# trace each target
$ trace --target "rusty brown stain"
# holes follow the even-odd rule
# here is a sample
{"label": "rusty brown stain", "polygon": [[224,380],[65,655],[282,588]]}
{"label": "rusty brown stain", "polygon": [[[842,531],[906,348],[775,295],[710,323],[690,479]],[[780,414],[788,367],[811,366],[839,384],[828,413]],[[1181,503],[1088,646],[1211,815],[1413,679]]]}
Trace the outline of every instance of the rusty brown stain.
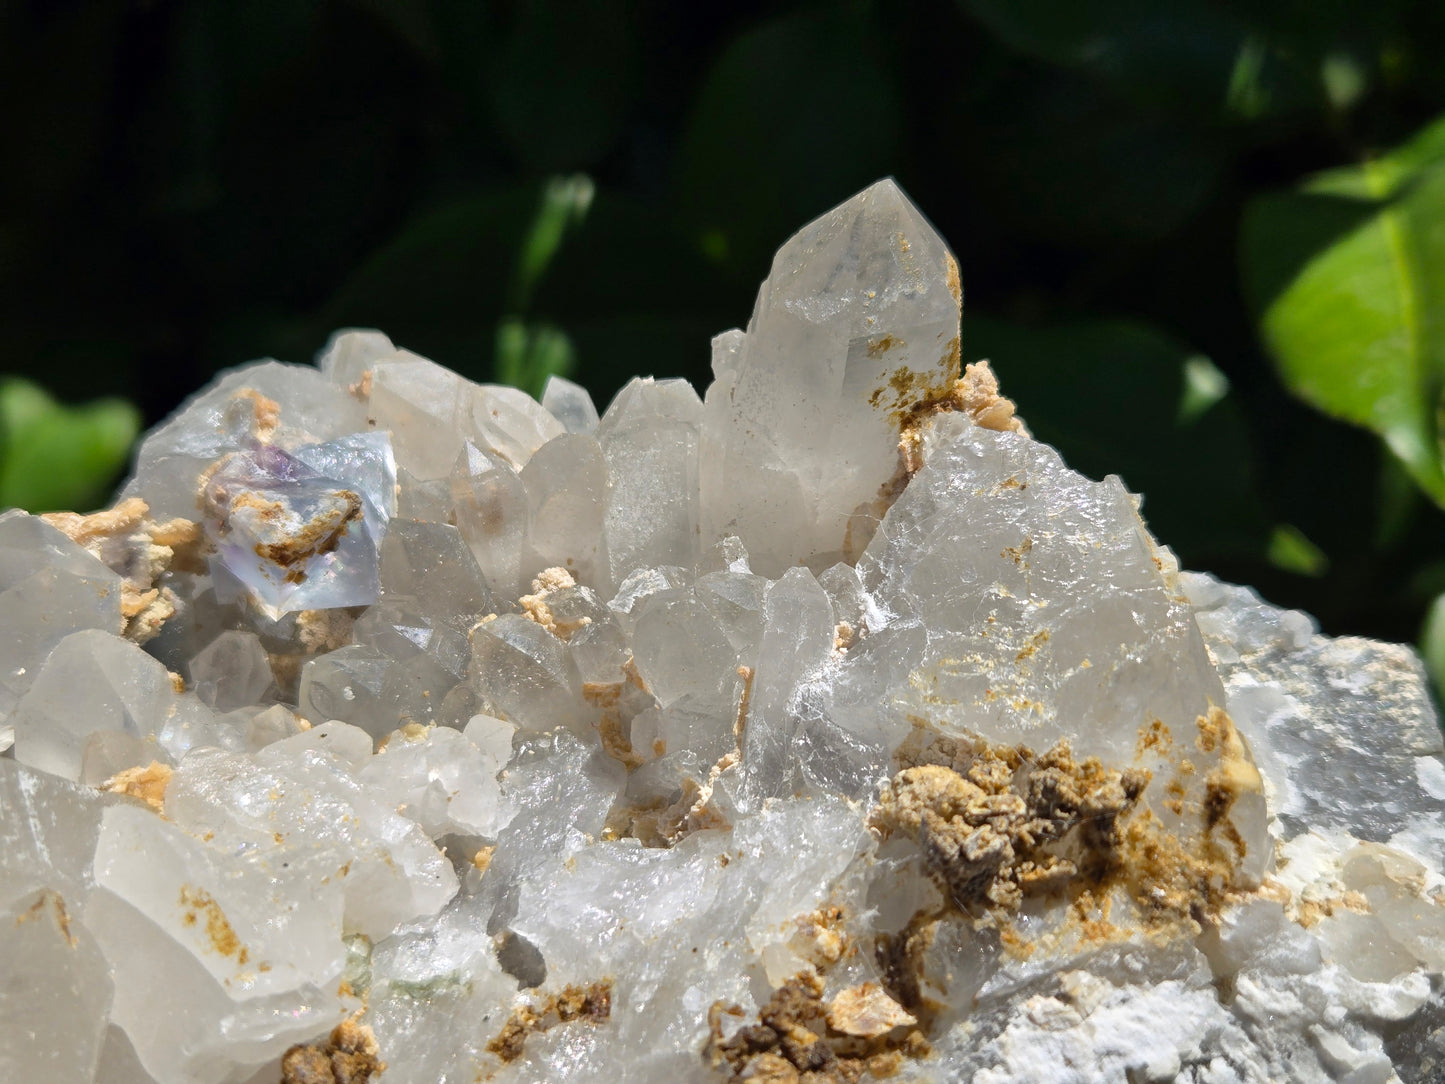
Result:
{"label": "rusty brown stain", "polygon": [[188,927],[194,927],[204,917],[207,938],[212,949],[222,956],[233,957],[240,966],[249,962],[250,953],[240,940],[218,903],[208,892],[198,887],[182,885],[179,895],[179,904],[183,908],[182,923]]}
{"label": "rusty brown stain", "polygon": [[948,290],[957,305],[962,305],[962,291],[960,270],[956,261],[952,254],[946,252],[945,282]]}
{"label": "rusty brown stain", "polygon": [[62,897],[55,891],[47,889],[42,891],[34,903],[15,919],[15,926],[20,926],[28,921],[41,917],[49,909],[53,912],[57,927],[72,948],[78,946],[78,941],[72,932],[68,910]]}
{"label": "rusty brown stain", "polygon": [[[258,555],[285,569],[334,550],[352,522],[360,518],[363,513],[362,498],[352,490],[336,490],[331,495],[343,501],[343,507],[333,512],[317,516],[280,542],[258,544],[255,549]],[[240,494],[233,503],[233,507],[239,506],[250,494]],[[272,519],[277,513],[269,509],[263,513],[268,520]]]}
{"label": "rusty brown stain", "polygon": [[1140,757],[1153,750],[1162,756],[1167,756],[1172,749],[1173,743],[1171,732],[1162,720],[1156,718],[1140,730],[1136,746],[1136,756]]}
{"label": "rusty brown stain", "polygon": [[1004,548],[1000,553],[1001,557],[1012,560],[1017,566],[1028,568],[1027,558],[1033,548],[1033,541],[1030,536],[1017,546]]}
{"label": "rusty brown stain", "polygon": [[[957,373],[958,340],[955,339],[941,361],[938,369],[931,372],[919,372],[906,365],[901,365],[891,371],[886,378],[868,397],[869,404],[887,414],[892,425],[901,429],[911,422],[934,412],[950,399]],[[877,356],[887,349],[901,344],[890,335],[875,341],[883,345],[875,355],[873,343],[869,345],[870,356]]]}
{"label": "rusty brown stain", "polygon": [[[989,912],[1006,951],[1015,956],[1028,956],[1039,944],[1012,927],[1011,913],[1023,897],[1063,894],[1069,906],[1066,929],[1092,943],[1137,935],[1139,920],[1153,936],[1193,936],[1244,888],[1239,872],[1246,844],[1228,817],[1238,799],[1262,786],[1228,714],[1215,707],[1196,720],[1202,742],[1219,751],[1220,763],[1209,775],[1192,824],[1170,830],[1140,801],[1151,775],[1137,768],[1113,769],[1094,758],[1074,759],[1064,743],[1040,757],[1024,746],[997,746],[975,737],[950,738],[920,718],[894,759],[902,770],[885,791],[873,824],[886,835],[902,832],[919,840],[932,876],[947,896],[941,908],[923,910],[879,949],[887,988],[902,1006],[925,1020],[931,1007],[920,1000],[919,967],[935,926],[951,912]],[[1006,809],[1028,829],[994,848],[990,861],[963,862],[966,855],[987,850],[960,846],[964,836],[990,832],[1008,835]],[[1168,750],[1169,728],[1155,719],[1140,730],[1139,754]],[[1182,818],[1188,791],[1181,774],[1164,785],[1160,804]],[[1112,920],[1110,898],[1129,898],[1139,918]],[[1060,852],[1065,836],[1076,842]]]}
{"label": "rusty brown stain", "polygon": [[251,430],[261,441],[269,441],[280,424],[280,405],[254,388],[240,388],[232,397],[233,402],[249,401],[251,405]]}
{"label": "rusty brown stain", "polygon": [[1043,644],[1047,643],[1050,638],[1049,630],[1044,629],[1036,632],[1016,655],[1015,662],[1022,663],[1033,656]]}
{"label": "rusty brown stain", "polygon": [[890,333],[867,342],[867,355],[871,358],[880,358],[891,349],[907,344]]}
{"label": "rusty brown stain", "polygon": [[[283,1055],[281,1066],[281,1084],[365,1084],[386,1069],[386,1063],[379,1059],[379,1046],[371,1028],[360,1024],[354,1016],[340,1023],[330,1034],[326,1041],[293,1046]],[[349,993],[350,987],[343,982],[342,986]]]}
{"label": "rusty brown stain", "polygon": [[803,971],[784,982],[758,1012],[757,1023],[738,1028],[731,1037],[724,1038],[723,1016],[744,1016],[742,1008],[716,1001],[708,1010],[709,1036],[702,1055],[714,1070],[731,1071],[731,1079],[779,1083],[805,1080],[812,1084],[855,1084],[866,1076],[879,1080],[897,1074],[904,1058],[924,1058],[932,1051],[921,1028],[902,1026],[871,1037],[846,1034],[831,1025],[819,974]]}
{"label": "rusty brown stain", "polygon": [[612,988],[612,980],[605,979],[583,986],[569,984],[558,994],[548,997],[538,1004],[525,1004],[515,1008],[498,1034],[486,1044],[486,1050],[506,1063],[516,1060],[524,1051],[526,1040],[531,1034],[544,1032],[554,1027],[576,1021],[596,1025],[604,1024],[610,1019]]}

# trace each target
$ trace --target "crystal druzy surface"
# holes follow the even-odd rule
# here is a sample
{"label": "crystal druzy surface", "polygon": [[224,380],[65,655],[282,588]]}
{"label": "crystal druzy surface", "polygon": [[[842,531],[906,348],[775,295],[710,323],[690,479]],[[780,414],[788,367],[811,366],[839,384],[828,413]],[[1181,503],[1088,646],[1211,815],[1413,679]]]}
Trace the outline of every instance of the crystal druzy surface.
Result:
{"label": "crystal druzy surface", "polygon": [[960,274],[944,243],[896,186],[883,181],[806,227],[780,250],[748,327],[713,340],[714,382],[702,399],[682,380],[634,379],[600,416],[582,388],[554,378],[540,404],[514,389],[474,384],[370,331],[338,333],[314,367],[265,362],[228,373],[147,438],[117,506],[96,515],[0,515],[0,1080],[115,1083],[605,1081],[1370,1082],[1439,1080],[1445,1071],[1445,767],[1437,718],[1408,648],[1318,635],[1308,618],[1175,565],[1118,479],[1082,478],[1028,433],[985,363],[959,370]]}

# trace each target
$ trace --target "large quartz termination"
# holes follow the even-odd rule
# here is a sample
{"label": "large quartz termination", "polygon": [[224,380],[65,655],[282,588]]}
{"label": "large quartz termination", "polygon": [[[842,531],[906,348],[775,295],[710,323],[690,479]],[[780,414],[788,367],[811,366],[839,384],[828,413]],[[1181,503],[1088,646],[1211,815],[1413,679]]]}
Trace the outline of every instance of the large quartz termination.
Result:
{"label": "large quartz termination", "polygon": [[883,499],[896,468],[900,424],[909,410],[951,394],[960,366],[959,322],[962,296],[958,267],[943,241],[894,182],[885,179],[803,229],[779,249],[746,333],[726,332],[713,343],[714,382],[706,394],[701,481],[705,536],[737,535],[759,572],[775,577],[800,560],[823,567],[845,556],[854,557],[886,506]]}
{"label": "large quartz termination", "polygon": [[226,374],[145,440],[120,504],[92,516],[0,514],[0,1080],[151,1084],[455,1084],[563,1081],[1036,1084],[1419,1082],[1445,1080],[1445,750],[1418,661],[1406,647],[1319,636],[1308,618],[1175,566],[1118,478],[1085,479],[1027,433],[985,362],[959,369],[960,275],[942,240],[892,182],[880,182],[807,227],[780,251],[748,327],[713,341],[715,382],[702,399],[685,381],[633,379],[601,415],[579,386],[553,379],[539,404],[515,389],[475,384],[368,331],[339,332],[313,368],[264,362]]}

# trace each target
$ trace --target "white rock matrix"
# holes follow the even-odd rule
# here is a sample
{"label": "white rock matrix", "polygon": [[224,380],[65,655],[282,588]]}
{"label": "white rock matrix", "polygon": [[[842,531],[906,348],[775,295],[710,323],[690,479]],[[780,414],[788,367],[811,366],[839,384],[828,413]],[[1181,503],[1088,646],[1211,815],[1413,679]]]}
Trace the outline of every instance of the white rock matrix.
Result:
{"label": "white rock matrix", "polygon": [[477,1081],[1030,1082],[1378,1082],[1445,1080],[1445,760],[1419,664],[1407,648],[1317,635],[1309,618],[1175,565],[1118,479],[1086,480],[1028,434],[984,363],[959,373],[960,274],[944,243],[893,182],[882,181],[803,229],[779,251],[747,328],[713,340],[714,382],[701,400],[684,380],[632,380],[599,418],[585,391],[555,378],[539,404],[515,389],[474,384],[368,330],[337,334],[314,367],[263,362],[229,372],[148,437],[116,507],[94,515],[0,516],[0,944],[0,1080],[44,1084],[472,1084]]}

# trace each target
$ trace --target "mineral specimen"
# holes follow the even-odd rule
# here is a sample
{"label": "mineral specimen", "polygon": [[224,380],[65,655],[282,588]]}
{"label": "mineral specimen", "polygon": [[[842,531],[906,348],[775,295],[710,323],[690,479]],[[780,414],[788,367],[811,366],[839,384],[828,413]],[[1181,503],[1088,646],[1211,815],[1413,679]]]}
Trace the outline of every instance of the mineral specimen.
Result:
{"label": "mineral specimen", "polygon": [[1445,746],[1415,658],[1403,647],[1319,636],[1308,618],[1177,566],[1118,479],[1086,480],[1030,435],[984,362],[960,371],[960,274],[944,243],[895,185],[883,181],[808,226],[779,251],[748,328],[713,340],[714,383],[702,399],[683,381],[634,379],[600,417],[581,387],[554,379],[539,404],[514,389],[475,385],[373,332],[338,333],[313,368],[263,363],[230,372],[146,440],[118,505],[94,516],[0,516],[0,735],[0,975],[0,1080],[120,1084],[607,1081],[1269,1082],[1441,1080],[1445,1064]]}

